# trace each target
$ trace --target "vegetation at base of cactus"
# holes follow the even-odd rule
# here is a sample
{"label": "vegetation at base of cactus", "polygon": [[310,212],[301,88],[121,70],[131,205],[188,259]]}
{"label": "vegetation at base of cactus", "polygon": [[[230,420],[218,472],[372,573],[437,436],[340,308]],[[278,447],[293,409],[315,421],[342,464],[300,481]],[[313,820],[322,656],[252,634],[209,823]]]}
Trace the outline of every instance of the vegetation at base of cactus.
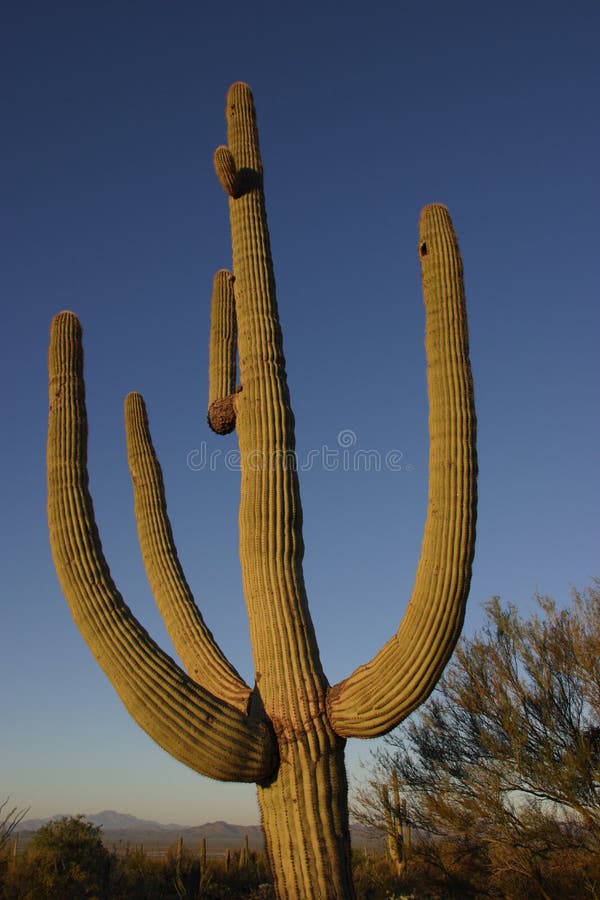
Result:
{"label": "vegetation at base of cactus", "polygon": [[[428,512],[413,594],[397,631],[374,659],[331,687],[322,666],[304,584],[302,518],[298,479],[294,461],[294,422],[286,376],[263,189],[263,172],[253,98],[248,85],[235,83],[226,97],[227,145],[215,153],[216,172],[229,198],[233,258],[232,275],[223,270],[214,278],[211,320],[208,422],[221,434],[236,428],[241,458],[240,559],[257,683],[252,691],[224,656],[196,608],[173,544],[160,470],[152,446],[144,404],[138,394],[126,401],[126,427],[139,537],[150,584],[186,673],[161,651],[131,614],[112,581],[96,529],[86,470],[87,425],[84,394],[81,329],[73,313],[58,314],[51,329],[48,461],[48,508],[52,550],[59,579],[80,630],[133,717],[167,751],[193,769],[214,778],[256,782],[268,855],[278,898],[353,898],[344,747],[346,738],[384,735],[429,696],[452,652],[462,626],[473,558],[476,493],[475,419],[469,359],[462,264],[450,216],[443,205],[426,206],[421,216],[419,253],[425,302],[431,449]],[[240,386],[235,388],[237,351]]]}

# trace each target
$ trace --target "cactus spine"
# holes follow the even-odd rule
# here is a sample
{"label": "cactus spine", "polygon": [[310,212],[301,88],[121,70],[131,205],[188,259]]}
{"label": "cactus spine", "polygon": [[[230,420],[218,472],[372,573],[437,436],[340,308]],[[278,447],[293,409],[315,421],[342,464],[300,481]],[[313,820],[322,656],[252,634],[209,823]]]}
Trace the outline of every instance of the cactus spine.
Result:
{"label": "cactus spine", "polygon": [[[461,260],[448,211],[439,205],[427,207],[421,216],[419,249],[425,302],[431,449],[428,515],[414,590],[399,629],[372,661],[331,688],[322,668],[302,575],[302,516],[294,454],[294,424],[286,378],[263,191],[263,176],[253,100],[247,84],[235,83],[227,97],[228,145],[215,151],[215,170],[229,198],[234,274],[221,270],[213,283],[209,383],[209,423],[220,434],[236,429],[241,455],[240,556],[256,674],[252,690],[223,655],[197,609],[176,554],[167,513],[160,468],[153,449],[143,399],[134,393],[126,399],[126,431],[139,537],[148,578],[186,673],[161,651],[135,619],[115,588],[102,552],[87,484],[86,455],[87,434],[80,325],[72,313],[59,313],[51,327],[48,462],[48,508],[52,550],[59,579],[80,630],[132,716],[169,753],[210,778],[257,782],[267,850],[279,898],[352,898],[346,778],[343,755],[347,736],[373,737],[389,731],[429,695],[453,649],[463,622],[474,543],[475,503],[475,429]],[[240,388],[236,390],[236,349],[240,364]]]}

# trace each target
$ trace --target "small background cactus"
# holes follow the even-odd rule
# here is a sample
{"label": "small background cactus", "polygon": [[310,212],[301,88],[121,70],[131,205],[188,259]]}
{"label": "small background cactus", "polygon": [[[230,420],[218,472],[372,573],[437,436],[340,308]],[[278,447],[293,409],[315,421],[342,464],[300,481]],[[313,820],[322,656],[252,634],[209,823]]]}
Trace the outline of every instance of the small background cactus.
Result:
{"label": "small background cactus", "polygon": [[390,785],[384,784],[379,785],[381,804],[384,812],[385,820],[386,845],[390,859],[398,876],[402,875],[405,870],[411,847],[411,827],[407,817],[407,803],[405,798],[400,798],[397,772],[393,771]]}

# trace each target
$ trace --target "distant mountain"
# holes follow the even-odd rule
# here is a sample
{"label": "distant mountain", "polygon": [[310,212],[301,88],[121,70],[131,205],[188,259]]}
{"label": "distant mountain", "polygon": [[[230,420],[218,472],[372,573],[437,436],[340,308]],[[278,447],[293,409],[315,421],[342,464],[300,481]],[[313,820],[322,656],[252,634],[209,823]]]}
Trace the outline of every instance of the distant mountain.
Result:
{"label": "distant mountain", "polygon": [[[85,820],[102,828],[103,842],[108,845],[143,845],[147,847],[167,847],[175,843],[180,836],[187,847],[198,847],[202,839],[206,838],[207,848],[214,851],[226,848],[235,849],[241,847],[245,836],[248,835],[250,849],[262,850],[264,844],[262,828],[257,825],[248,826],[231,824],[224,821],[208,822],[202,825],[194,826],[171,824],[167,825],[150,820],[143,820],[129,814],[108,810],[93,814],[85,814]],[[379,843],[381,838],[378,832],[359,825],[351,825],[353,846],[373,846]],[[27,840],[30,834],[48,822],[62,817],[60,814],[42,819],[27,819],[19,824],[19,832]]]}
{"label": "distant mountain", "polygon": [[111,830],[116,829],[123,830],[143,828],[147,830],[154,830],[161,831],[175,829],[180,829],[184,827],[176,824],[170,824],[166,825],[152,820],[143,820],[129,814],[121,813],[111,810],[107,810],[91,815],[86,815],[86,820],[97,826],[101,827],[105,830]]}
{"label": "distant mountain", "polygon": [[[131,815],[110,810],[106,810],[95,814],[85,814],[85,820],[106,830],[137,830],[141,829],[161,831],[168,830],[182,830],[188,827],[174,824],[166,825],[150,820],[143,820]],[[57,814],[50,817],[39,819],[27,819],[20,823],[19,830],[33,831],[53,820],[60,819],[63,815]]]}
{"label": "distant mountain", "polygon": [[[197,846],[204,837],[208,848],[229,848],[234,849],[242,846],[245,835],[248,835],[250,849],[263,849],[263,834],[260,826],[235,825],[222,821],[211,822],[196,826],[172,824],[167,825],[151,820],[143,820],[129,814],[107,810],[94,814],[86,814],[83,818],[94,825],[101,827],[103,840],[108,845],[122,844],[166,847],[174,843],[182,835],[185,846]],[[26,840],[37,829],[51,821],[62,818],[61,814],[41,819],[27,819],[19,824],[19,831]]]}

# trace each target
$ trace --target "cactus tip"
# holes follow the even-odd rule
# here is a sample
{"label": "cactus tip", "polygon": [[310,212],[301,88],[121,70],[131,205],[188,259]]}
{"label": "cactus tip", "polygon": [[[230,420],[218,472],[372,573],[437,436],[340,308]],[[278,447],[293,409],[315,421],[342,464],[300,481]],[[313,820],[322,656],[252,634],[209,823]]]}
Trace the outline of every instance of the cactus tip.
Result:
{"label": "cactus tip", "polygon": [[230,87],[227,93],[227,104],[228,106],[244,100],[249,100],[253,102],[252,90],[248,84],[242,81],[235,81]]}
{"label": "cactus tip", "polygon": [[82,336],[82,328],[78,317],[72,312],[67,309],[56,314],[51,321],[50,331],[51,337],[58,337],[61,335],[68,335],[80,341]]}
{"label": "cactus tip", "polygon": [[145,405],[143,397],[140,393],[135,391],[131,391],[126,395],[125,400],[125,406],[128,407],[134,408],[138,407],[145,408]]}
{"label": "cactus tip", "polygon": [[76,315],[72,311],[68,310],[64,310],[59,312],[53,317],[52,321],[52,325],[57,324],[57,325],[68,322],[77,322],[79,321]]}
{"label": "cactus tip", "polygon": [[221,281],[225,282],[229,282],[234,283],[235,279],[234,275],[227,269],[221,269],[216,272],[213,280],[213,284],[218,285]]}
{"label": "cactus tip", "polygon": [[431,203],[423,207],[420,216],[420,223],[422,224],[438,214],[449,218],[449,211],[447,205],[440,203]]}
{"label": "cactus tip", "polygon": [[428,255],[429,249],[427,241],[439,228],[448,229],[453,233],[454,230],[452,220],[447,206],[440,203],[433,203],[426,206],[422,209],[419,221],[419,255],[422,259]]}

